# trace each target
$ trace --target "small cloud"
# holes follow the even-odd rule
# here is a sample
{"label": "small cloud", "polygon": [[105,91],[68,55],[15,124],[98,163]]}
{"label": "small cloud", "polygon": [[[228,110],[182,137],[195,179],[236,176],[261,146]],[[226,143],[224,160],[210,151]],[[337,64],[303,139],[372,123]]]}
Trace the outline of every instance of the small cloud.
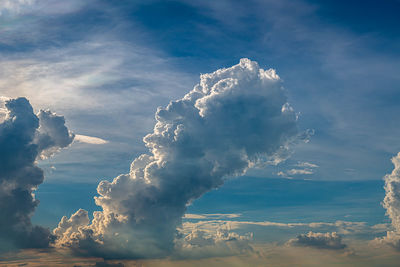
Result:
{"label": "small cloud", "polygon": [[309,169],[291,169],[289,170],[284,172],[282,171],[278,172],[277,175],[282,177],[289,178],[293,178],[292,175],[310,175],[314,173],[313,170]]}
{"label": "small cloud", "polygon": [[310,169],[292,169],[286,172],[289,174],[292,175],[302,175],[313,174],[313,171]]}
{"label": "small cloud", "polygon": [[94,144],[98,145],[103,144],[107,144],[108,142],[108,141],[97,137],[93,137],[84,135],[80,135],[79,134],[75,135],[75,141],[81,143]]}
{"label": "small cloud", "polygon": [[294,166],[301,167],[316,168],[320,167],[319,166],[315,164],[307,162],[298,162],[298,164]]}
{"label": "small cloud", "polygon": [[286,245],[293,246],[300,246],[311,247],[319,249],[331,249],[336,250],[343,249],[347,247],[347,245],[342,243],[342,237],[335,232],[329,233],[315,233],[310,231],[308,234],[300,234],[295,238],[288,241]]}
{"label": "small cloud", "polygon": [[291,176],[296,175],[310,175],[314,174],[314,168],[318,168],[319,166],[315,164],[307,162],[299,162],[295,165],[294,166],[295,168],[290,169],[286,171],[279,171],[276,175],[290,179],[294,178]]}

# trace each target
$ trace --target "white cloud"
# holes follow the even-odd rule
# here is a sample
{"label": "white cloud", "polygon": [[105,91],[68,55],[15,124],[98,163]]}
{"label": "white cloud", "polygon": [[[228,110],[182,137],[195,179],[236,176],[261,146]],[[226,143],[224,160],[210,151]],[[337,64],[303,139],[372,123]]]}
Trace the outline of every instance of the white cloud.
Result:
{"label": "white cloud", "polygon": [[201,75],[200,83],[182,99],[172,102],[165,108],[157,109],[155,130],[143,139],[151,153],[141,155],[133,161],[130,173],[118,176],[111,182],[101,181],[97,189],[100,196],[95,197],[96,204],[104,210],[96,212],[90,225],[84,225],[69,235],[71,241],[65,242],[65,235],[56,242],[60,246],[68,246],[91,255],[106,257],[157,257],[169,255],[173,249],[173,243],[176,228],[180,225],[188,204],[210,190],[221,186],[227,177],[242,174],[262,158],[267,160],[280,156],[281,149],[298,138],[297,116],[287,103],[285,93],[274,70],[263,70],[254,62],[243,58],[239,64],[232,67]]}
{"label": "white cloud", "polygon": [[93,144],[99,144],[97,145],[103,144],[107,144],[108,142],[108,141],[101,138],[89,136],[76,134],[75,137],[74,141],[82,143]]}

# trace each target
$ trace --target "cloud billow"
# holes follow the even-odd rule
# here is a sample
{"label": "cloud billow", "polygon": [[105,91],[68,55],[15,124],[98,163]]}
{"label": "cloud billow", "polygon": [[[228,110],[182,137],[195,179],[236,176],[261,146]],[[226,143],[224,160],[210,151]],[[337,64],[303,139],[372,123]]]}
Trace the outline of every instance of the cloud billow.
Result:
{"label": "cloud billow", "polygon": [[34,248],[47,247],[50,241],[54,238],[48,229],[32,225],[30,218],[39,202],[34,196],[34,191],[44,180],[43,170],[36,165],[36,160],[52,153],[61,148],[68,146],[73,141],[74,135],[66,128],[64,118],[49,111],[40,111],[36,116],[27,98],[21,98],[6,100],[2,97],[4,107],[1,111],[3,119],[0,124],[0,247],[0,251],[12,248]]}
{"label": "cloud billow", "polygon": [[98,186],[95,201],[103,210],[94,212],[91,223],[85,210],[80,210],[69,219],[65,216],[53,233],[57,236],[56,245],[71,248],[82,255],[99,256],[106,258],[152,258],[168,256],[173,252],[177,229],[181,224],[187,205],[205,193],[222,185],[227,178],[243,174],[250,168],[262,162],[279,162],[287,156],[288,146],[299,137],[296,114],[288,103],[279,77],[274,70],[262,70],[254,60],[242,59],[238,65],[201,75],[200,82],[189,93],[179,100],[170,102],[166,108],[159,108],[156,113],[156,124],[153,132],[144,137],[144,142],[151,153],[141,155],[132,162],[130,174],[123,174],[115,178],[112,182],[102,181]]}

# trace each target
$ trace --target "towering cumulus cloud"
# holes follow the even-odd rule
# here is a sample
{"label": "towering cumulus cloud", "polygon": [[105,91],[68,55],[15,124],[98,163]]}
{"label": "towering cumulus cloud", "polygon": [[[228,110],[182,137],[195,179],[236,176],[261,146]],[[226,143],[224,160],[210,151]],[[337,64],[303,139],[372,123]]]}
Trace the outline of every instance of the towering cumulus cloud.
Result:
{"label": "towering cumulus cloud", "polygon": [[23,98],[8,100],[0,97],[1,102],[0,143],[0,250],[13,247],[18,248],[24,248],[47,247],[53,237],[47,229],[32,225],[30,219],[38,203],[33,194],[34,190],[43,182],[44,177],[43,172],[35,163],[37,159],[49,156],[57,150],[70,144],[74,137],[65,126],[64,118],[48,111],[41,111],[36,115],[27,99]]}
{"label": "towering cumulus cloud", "polygon": [[296,115],[288,103],[279,77],[274,70],[263,70],[254,62],[243,58],[238,65],[208,74],[201,75],[200,83],[181,99],[170,103],[166,108],[159,108],[156,113],[156,124],[153,132],[144,137],[144,142],[151,153],[141,155],[132,162],[130,173],[117,176],[112,182],[101,181],[97,189],[99,196],[95,197],[96,204],[101,207],[102,211],[94,212],[94,217],[90,224],[86,210],[80,210],[69,218],[64,217],[54,231],[59,246],[69,246],[79,253],[106,257],[162,257],[171,253],[176,236],[176,228],[181,225],[186,206],[206,192],[221,186],[228,177],[244,174],[247,169],[262,162],[279,162],[290,143],[298,138],[297,121]]}
{"label": "towering cumulus cloud", "polygon": [[388,231],[387,236],[373,241],[380,243],[386,244],[391,246],[400,251],[400,152],[395,157],[391,158],[394,165],[394,168],[391,174],[389,174],[384,177],[385,183],[385,188],[386,194],[383,203],[384,208],[387,210],[386,214],[390,217],[394,231]]}

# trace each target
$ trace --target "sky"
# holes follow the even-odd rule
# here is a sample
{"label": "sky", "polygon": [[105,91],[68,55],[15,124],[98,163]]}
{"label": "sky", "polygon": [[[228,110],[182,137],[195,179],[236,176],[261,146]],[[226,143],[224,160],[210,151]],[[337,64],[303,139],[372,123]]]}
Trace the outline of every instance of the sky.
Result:
{"label": "sky", "polygon": [[231,266],[290,266],[294,263],[317,266],[321,263],[349,266],[394,266],[400,258],[400,204],[399,137],[400,63],[400,2],[396,0],[375,1],[259,0],[182,1],[36,0],[0,0],[0,160],[0,193],[2,212],[0,223],[0,265],[97,266]]}

